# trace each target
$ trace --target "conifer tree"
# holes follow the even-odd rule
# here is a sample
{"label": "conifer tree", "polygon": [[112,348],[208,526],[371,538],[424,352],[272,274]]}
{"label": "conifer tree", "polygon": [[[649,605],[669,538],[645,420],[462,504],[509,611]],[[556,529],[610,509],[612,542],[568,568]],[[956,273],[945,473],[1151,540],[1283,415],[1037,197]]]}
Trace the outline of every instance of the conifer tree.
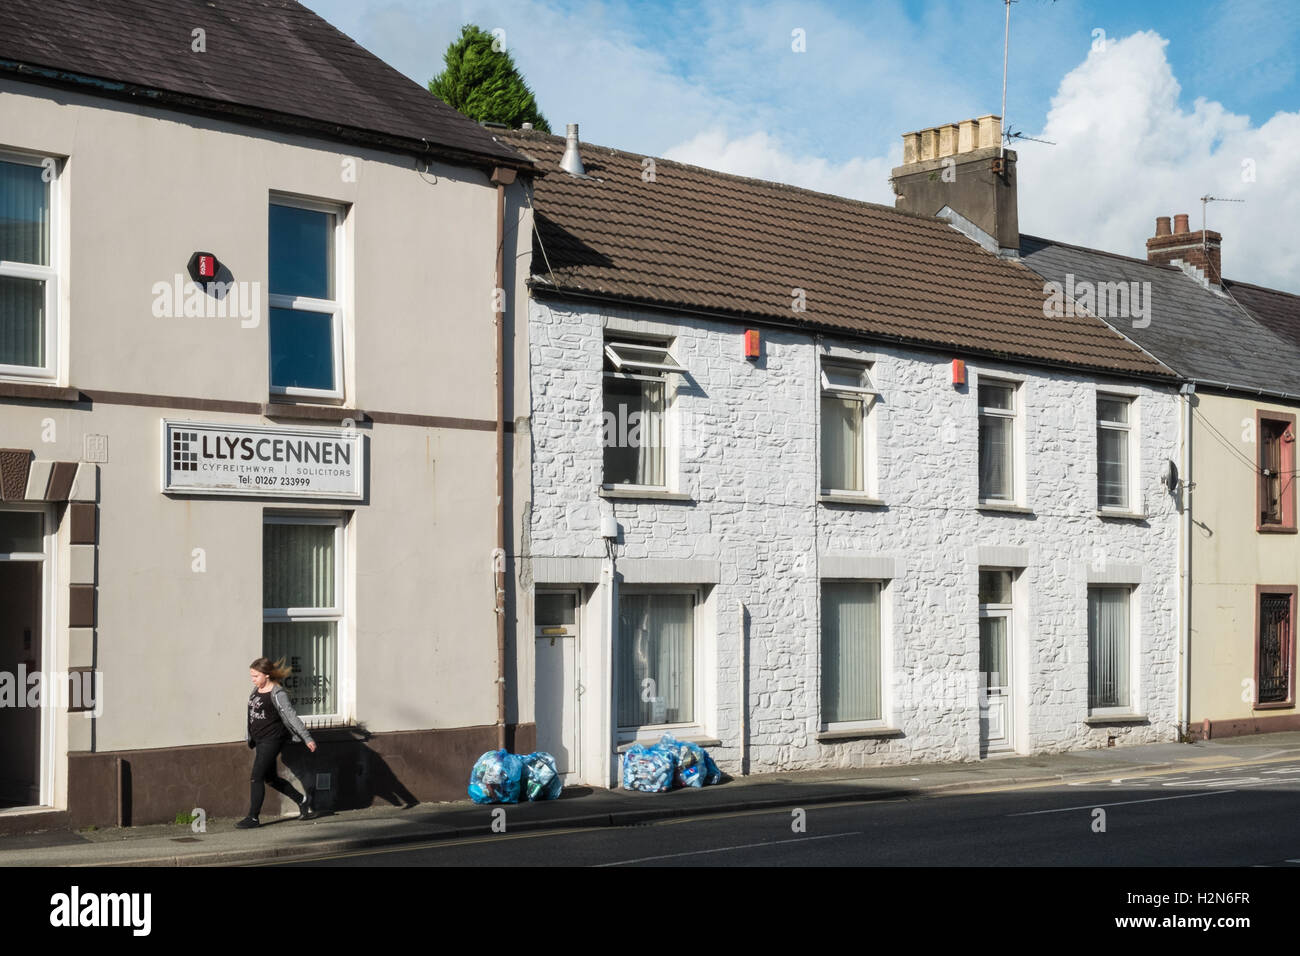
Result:
{"label": "conifer tree", "polygon": [[550,127],[538,108],[535,97],[516,67],[511,56],[497,37],[473,24],[462,26],[461,36],[450,44],[444,56],[444,70],[429,82],[429,91],[454,108],[474,120],[504,123],[513,129],[530,121],[536,129],[550,133]]}

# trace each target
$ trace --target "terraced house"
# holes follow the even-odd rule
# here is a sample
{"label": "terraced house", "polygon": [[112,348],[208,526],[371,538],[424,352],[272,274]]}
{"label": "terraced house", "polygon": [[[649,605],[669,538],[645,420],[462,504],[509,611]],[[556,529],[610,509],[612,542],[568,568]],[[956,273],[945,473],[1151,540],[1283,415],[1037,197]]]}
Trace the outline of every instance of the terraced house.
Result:
{"label": "terraced house", "polygon": [[1188,214],[1158,217],[1143,260],[1026,236],[1020,247],[1026,263],[1046,278],[1086,289],[1105,283],[1148,289],[1151,313],[1143,323],[1107,315],[1105,320],[1188,380],[1181,399],[1180,493],[1186,500],[1183,529],[1185,653],[1181,668],[1181,710],[1193,736],[1218,737],[1300,728],[1296,699],[1295,648],[1296,591],[1300,581],[1300,548],[1295,515],[1295,430],[1300,401],[1300,296],[1223,278],[1221,266],[1222,234],[1211,230],[1189,230]]}
{"label": "terraced house", "polygon": [[[516,329],[515,265],[532,229],[520,186],[532,164],[300,6],[287,0],[120,0],[10,0],[0,8],[0,682],[45,673],[47,694],[0,697],[0,829],[169,821],[194,809],[235,818],[246,812],[249,755],[244,743],[251,659],[286,656],[296,669],[287,687],[321,747],[286,749],[285,762],[325,807],[461,797],[473,757],[500,744],[529,750],[532,732],[509,700],[508,622],[517,601],[504,583],[516,507],[512,468],[528,476],[527,449],[512,446]],[[55,695],[69,672],[90,695]]]}
{"label": "terraced house", "polygon": [[[570,778],[604,786],[617,780],[620,750],[665,731],[707,743],[728,773],[988,757],[1173,739],[1177,728],[1179,502],[1167,483],[1167,462],[1178,454],[1178,381],[1171,369],[1089,314],[1046,316],[1042,279],[1019,262],[1013,152],[1002,152],[998,117],[908,135],[906,164],[894,172],[901,210],[608,149],[526,130],[505,138],[539,165],[529,313],[532,471],[527,547],[518,566],[533,594],[538,744],[558,755]],[[951,156],[970,204],[958,215],[945,201],[924,210]]]}

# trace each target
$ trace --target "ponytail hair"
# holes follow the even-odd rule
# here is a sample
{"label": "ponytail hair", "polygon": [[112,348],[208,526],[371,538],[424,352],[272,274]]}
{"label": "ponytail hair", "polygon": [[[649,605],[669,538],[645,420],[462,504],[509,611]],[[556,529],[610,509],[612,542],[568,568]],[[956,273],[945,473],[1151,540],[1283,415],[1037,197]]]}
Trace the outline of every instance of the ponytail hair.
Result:
{"label": "ponytail hair", "polygon": [[268,676],[274,681],[280,682],[292,673],[292,668],[287,665],[283,657],[273,662],[268,657],[259,657],[250,664],[250,668],[258,671]]}

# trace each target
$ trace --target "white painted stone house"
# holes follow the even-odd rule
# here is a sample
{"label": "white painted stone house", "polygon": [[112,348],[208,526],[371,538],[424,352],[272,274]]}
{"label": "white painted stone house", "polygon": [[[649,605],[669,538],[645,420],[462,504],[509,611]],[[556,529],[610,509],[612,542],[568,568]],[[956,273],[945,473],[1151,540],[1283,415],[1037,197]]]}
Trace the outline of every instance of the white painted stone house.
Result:
{"label": "white painted stone house", "polygon": [[1093,318],[1044,319],[1040,281],[1016,262],[1000,259],[937,219],[660,161],[647,182],[641,156],[583,145],[587,179],[557,170],[563,139],[521,132],[509,140],[550,172],[535,188],[538,227],[529,318],[533,479],[523,583],[534,587],[538,746],[556,753],[571,779],[604,786],[617,781],[619,748],[666,732],[704,742],[728,774],[959,759],[1173,739],[1178,661],[1178,515],[1161,473],[1177,455],[1178,411],[1173,374]]}

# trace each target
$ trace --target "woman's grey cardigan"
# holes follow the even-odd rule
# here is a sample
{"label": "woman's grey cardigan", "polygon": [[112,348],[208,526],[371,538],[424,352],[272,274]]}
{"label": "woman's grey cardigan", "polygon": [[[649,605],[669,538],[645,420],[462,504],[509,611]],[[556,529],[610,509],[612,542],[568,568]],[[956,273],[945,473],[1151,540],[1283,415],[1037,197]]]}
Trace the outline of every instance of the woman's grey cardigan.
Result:
{"label": "woman's grey cardigan", "polygon": [[[282,685],[276,684],[271,695],[272,699],[287,730],[291,733],[293,742],[299,742],[312,743],[314,740],[293,708],[287,692]],[[249,746],[253,746],[253,741],[246,722],[246,742]]]}

